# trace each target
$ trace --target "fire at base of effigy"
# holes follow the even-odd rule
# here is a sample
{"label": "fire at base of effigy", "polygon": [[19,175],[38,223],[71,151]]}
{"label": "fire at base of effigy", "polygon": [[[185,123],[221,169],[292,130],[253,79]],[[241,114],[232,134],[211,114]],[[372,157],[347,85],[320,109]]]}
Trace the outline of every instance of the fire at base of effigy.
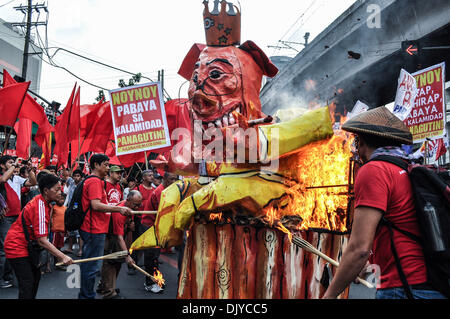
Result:
{"label": "fire at base of effigy", "polygon": [[[205,214],[197,213],[189,229],[179,281],[178,298],[201,299],[210,298],[223,299],[271,299],[275,298],[302,299],[314,299],[322,297],[336,269],[327,261],[293,243],[292,237],[305,240],[322,253],[339,262],[347,243],[352,216],[352,186],[354,162],[351,158],[350,148],[352,140],[338,131],[332,138],[308,144],[293,155],[280,159],[280,168],[285,168],[286,178],[285,185],[289,188],[284,197],[272,201],[262,210],[259,216],[250,215],[240,209],[232,209],[220,212]],[[341,294],[339,298],[348,298],[348,289]]]}

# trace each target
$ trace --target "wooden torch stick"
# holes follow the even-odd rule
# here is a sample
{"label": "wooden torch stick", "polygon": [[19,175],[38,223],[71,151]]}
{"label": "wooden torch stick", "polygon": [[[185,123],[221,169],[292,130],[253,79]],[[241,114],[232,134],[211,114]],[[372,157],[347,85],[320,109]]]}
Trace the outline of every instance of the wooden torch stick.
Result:
{"label": "wooden torch stick", "polygon": [[[292,242],[298,246],[307,250],[311,252],[324,259],[336,267],[338,267],[339,263],[335,260],[324,254],[314,247],[307,241],[297,236],[293,236]],[[372,284],[365,280],[359,277],[357,277],[358,281],[365,286],[371,289],[375,287]]]}
{"label": "wooden torch stick", "polygon": [[[100,260],[115,259],[124,258],[128,255],[128,251],[124,250],[126,251],[121,251],[106,255],[102,256],[87,258],[83,259],[73,260],[73,263],[81,263],[95,261]],[[62,266],[63,264],[64,263],[60,262],[55,265],[57,266]]]}
{"label": "wooden torch stick", "polygon": [[[160,285],[159,281],[153,276],[148,273],[144,270],[135,264],[133,262],[132,266],[140,272],[147,276],[148,277],[155,283],[159,285]],[[164,282],[162,279],[161,284],[164,284]]]}

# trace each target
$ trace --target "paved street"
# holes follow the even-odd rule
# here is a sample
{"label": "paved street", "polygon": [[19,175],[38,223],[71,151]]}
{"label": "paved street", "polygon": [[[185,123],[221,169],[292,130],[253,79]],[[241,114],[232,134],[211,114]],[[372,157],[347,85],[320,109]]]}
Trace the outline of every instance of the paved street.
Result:
{"label": "paved street", "polygon": [[[120,294],[127,299],[176,299],[177,279],[178,272],[177,265],[178,252],[171,254],[161,254],[160,261],[162,262],[160,269],[166,282],[166,286],[164,292],[159,294],[155,294],[144,290],[144,275],[138,272],[134,275],[128,275],[126,264],[123,265],[117,281],[117,286],[120,290]],[[79,289],[67,287],[73,284],[72,272],[68,272],[54,269],[52,273],[46,273],[42,275],[37,296],[38,299],[76,299],[78,295]],[[361,285],[352,285],[350,291],[349,299],[374,299],[375,289],[369,289]],[[0,299],[16,299],[18,295],[17,282],[14,287],[0,290]],[[138,265],[143,268],[142,262],[142,258]],[[96,278],[98,283],[99,277]]]}
{"label": "paved street", "polygon": [[[177,280],[178,271],[177,266],[177,253],[172,254],[161,254],[160,261],[162,262],[160,269],[166,282],[166,286],[164,292],[159,294],[155,294],[144,290],[144,284],[145,276],[136,270],[136,275],[127,275],[127,266],[123,263],[117,282],[117,286],[120,290],[120,294],[127,299],[172,299],[176,298]],[[69,285],[73,283],[71,273],[54,269],[52,273],[46,273],[42,275],[37,296],[37,299],[74,299],[78,298],[79,289],[75,288],[69,288],[67,284],[69,280]],[[17,283],[14,288],[0,289],[0,299],[16,299],[18,295]],[[138,264],[143,269],[143,257]],[[101,277],[97,277],[97,283],[100,278]],[[102,298],[98,294],[97,298]]]}

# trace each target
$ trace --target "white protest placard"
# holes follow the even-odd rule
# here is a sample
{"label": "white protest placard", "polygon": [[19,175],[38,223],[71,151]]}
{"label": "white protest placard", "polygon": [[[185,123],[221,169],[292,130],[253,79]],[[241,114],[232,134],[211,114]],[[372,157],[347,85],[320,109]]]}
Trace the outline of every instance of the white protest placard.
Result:
{"label": "white protest placard", "polygon": [[393,111],[392,113],[398,117],[399,119],[403,121],[407,118],[414,106],[416,95],[417,97],[417,91],[416,81],[413,76],[403,69],[402,68],[399,76],[397,89],[395,101]]}
{"label": "white protest placard", "polygon": [[156,149],[163,148],[171,145],[161,86],[159,82],[154,82],[121,88],[109,91],[115,141],[116,149],[116,155],[122,155]]}

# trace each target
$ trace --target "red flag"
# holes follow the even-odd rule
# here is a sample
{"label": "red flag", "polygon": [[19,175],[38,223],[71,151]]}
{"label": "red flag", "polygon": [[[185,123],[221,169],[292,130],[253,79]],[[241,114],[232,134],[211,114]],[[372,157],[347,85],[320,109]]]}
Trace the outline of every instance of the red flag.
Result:
{"label": "red flag", "polygon": [[17,83],[11,75],[4,69],[3,70],[3,86],[6,87],[12,84],[13,84]]}
{"label": "red flag", "polygon": [[[176,136],[179,140],[172,139],[172,137],[176,137],[172,134],[175,129],[180,128],[184,128],[190,131],[191,137],[193,133],[192,130],[192,122],[190,118],[189,110],[187,104],[188,99],[173,99],[168,101],[164,104],[167,121],[169,132],[171,139],[171,146],[153,150],[151,152],[162,154],[168,154],[176,143],[180,142],[184,138],[181,136]],[[146,153],[149,154],[149,152]]]}
{"label": "red flag", "polygon": [[115,165],[122,165],[122,164],[118,157],[116,156],[115,151],[115,147],[113,142],[111,140],[110,143],[108,143],[105,153],[109,158],[109,163]]}
{"label": "red flag", "polygon": [[[42,106],[37,103],[35,99],[28,94],[26,94],[21,108],[18,116],[19,120],[21,118],[29,119],[38,125],[38,130],[35,136],[35,140],[38,145],[42,148],[42,144],[44,143],[45,137],[48,132],[54,132],[54,128],[49,122],[44,110]],[[3,70],[3,78],[4,86],[6,87],[17,83],[6,70]]]}
{"label": "red flag", "polygon": [[85,153],[89,151],[93,152],[104,153],[106,152],[108,141],[114,140],[112,119],[111,110],[109,102],[105,102],[97,108],[97,116],[94,122],[90,128],[91,129],[87,128],[85,139],[81,150],[81,154]]}
{"label": "red flag", "polygon": [[[91,140],[87,140],[86,137],[96,122],[100,113],[102,113],[101,109],[104,102],[102,101],[96,104],[80,105],[80,138],[81,150],[80,154],[84,154],[86,152],[86,148],[90,145]],[[76,139],[72,139],[70,143],[71,143],[71,148],[73,153],[76,152],[77,154],[79,149],[78,136]]]}
{"label": "red flag", "polygon": [[58,163],[60,164],[67,163],[68,157],[69,147],[68,149],[69,137],[68,135],[69,131],[70,119],[71,113],[75,92],[76,86],[76,82],[68,101],[66,106],[63,112],[57,119],[57,123],[55,127],[55,136],[56,144],[54,150],[54,154],[58,155]]}
{"label": "red flag", "polygon": [[17,119],[23,102],[28,88],[31,82],[26,82],[24,83],[16,83],[0,89],[0,125],[14,126]]}
{"label": "red flag", "polygon": [[80,129],[80,87],[79,87],[76,94],[75,95],[72,106],[70,116],[69,122],[70,124],[68,127],[68,134],[69,140],[79,139]]}
{"label": "red flag", "polygon": [[445,139],[441,138],[437,140],[438,145],[437,147],[436,156],[435,160],[437,160],[443,155],[447,152],[447,150],[444,143],[444,140]]}
{"label": "red flag", "polygon": [[14,129],[17,135],[16,146],[16,152],[18,157],[24,158],[28,158],[30,155],[31,140],[32,132],[32,121],[25,118],[23,118],[14,124]]}

